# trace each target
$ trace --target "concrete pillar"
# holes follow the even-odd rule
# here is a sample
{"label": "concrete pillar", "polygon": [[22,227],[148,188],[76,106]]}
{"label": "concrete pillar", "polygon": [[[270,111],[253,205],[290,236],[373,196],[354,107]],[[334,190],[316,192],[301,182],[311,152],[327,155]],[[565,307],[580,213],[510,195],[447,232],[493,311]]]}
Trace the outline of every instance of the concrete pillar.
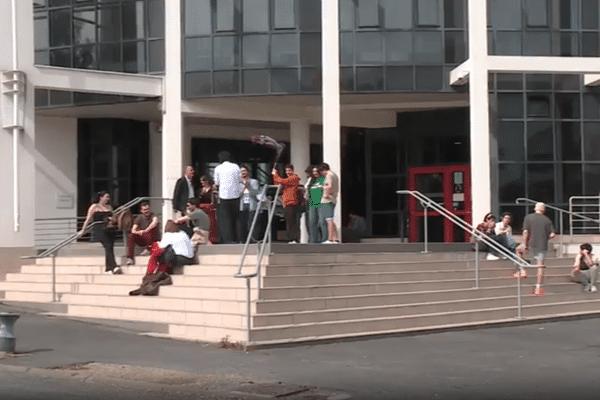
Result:
{"label": "concrete pillar", "polygon": [[[303,184],[306,182],[306,176],[304,171],[310,163],[310,125],[308,121],[294,121],[290,123],[290,143],[291,147],[290,152],[292,165],[294,165],[295,171],[300,177]],[[302,215],[300,228],[301,230],[301,243],[308,243],[308,234],[305,222],[306,216],[304,212]]]}
{"label": "concrete pillar", "polygon": [[479,0],[469,0],[468,8],[469,34],[469,53],[472,66],[469,78],[470,124],[471,185],[472,191],[472,215],[474,225],[482,220],[484,215],[491,210],[490,137],[489,112],[487,50],[487,2]]}
{"label": "concrete pillar", "polygon": [[[181,1],[165,1],[165,76],[162,103],[163,101],[162,144],[162,197],[171,197],[177,179],[182,176],[183,170],[182,158],[183,144],[183,126],[181,97],[182,93],[181,58]],[[164,202],[163,207],[163,223],[174,214],[171,202]]]}
{"label": "concrete pillar", "polygon": [[[150,167],[149,172],[150,176],[149,195],[152,197],[162,197],[162,127],[160,123],[150,122],[149,127],[149,165]],[[162,207],[162,202],[157,202],[153,201],[151,205],[152,208],[157,214]]]}
{"label": "concrete pillar", "polygon": [[[339,55],[339,0],[322,0],[322,94],[323,116],[323,161],[328,163],[332,171],[338,175],[341,184],[343,178],[341,169],[340,114]],[[335,211],[335,222],[338,229],[338,235],[341,240],[341,210],[342,196],[340,191]]]}

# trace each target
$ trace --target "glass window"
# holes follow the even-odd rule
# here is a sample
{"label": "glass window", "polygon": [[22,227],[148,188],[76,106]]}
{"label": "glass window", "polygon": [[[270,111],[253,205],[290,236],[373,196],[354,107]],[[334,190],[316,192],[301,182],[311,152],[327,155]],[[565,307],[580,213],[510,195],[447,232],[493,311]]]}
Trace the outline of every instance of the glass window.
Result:
{"label": "glass window", "polygon": [[103,44],[99,46],[99,68],[103,70],[114,71],[122,71],[121,51],[121,47],[120,43],[112,43],[108,44]]}
{"label": "glass window", "polygon": [[50,57],[50,65],[54,66],[65,67],[71,67],[71,48],[63,49],[51,50],[49,55]]}
{"label": "glass window", "polygon": [[202,38],[185,39],[185,71],[208,70],[212,69],[212,37],[204,37]]}
{"label": "glass window", "polygon": [[145,42],[133,42],[131,43],[124,43],[123,46],[124,72],[138,73],[146,71],[145,50]]}
{"label": "glass window", "polygon": [[548,118],[550,117],[550,94],[542,94],[536,93],[534,94],[527,94],[527,117]]}
{"label": "glass window", "polygon": [[495,47],[495,55],[521,55],[521,32],[515,32],[497,31],[495,37],[496,39],[494,43]]}
{"label": "glass window", "polygon": [[299,29],[305,32],[310,31],[321,32],[321,0],[302,0],[297,2],[299,13]]}
{"label": "glass window", "polygon": [[34,55],[34,63],[37,65],[50,65],[49,53],[46,49],[42,51],[36,51]]}
{"label": "glass window", "polygon": [[599,56],[599,45],[598,32],[583,32],[581,35],[582,46],[581,53],[582,56],[586,56],[595,57]]}
{"label": "glass window", "polygon": [[596,164],[583,164],[585,184],[584,191],[584,195],[592,195],[597,196],[600,192],[600,165]]}
{"label": "glass window", "polygon": [[47,49],[49,46],[49,34],[48,17],[38,18],[37,16],[34,20],[34,28],[35,32],[34,36],[35,44],[35,50]]}
{"label": "glass window", "polygon": [[525,0],[525,10],[526,22],[528,27],[545,27],[549,25],[548,5],[547,0]]}
{"label": "glass window", "polygon": [[555,113],[555,119],[580,119],[580,101],[579,94],[555,93],[555,104],[556,108]]}
{"label": "glass window", "polygon": [[297,69],[271,69],[271,93],[294,93],[298,92],[299,85],[298,77],[298,73]]}
{"label": "glass window", "polygon": [[70,5],[70,1],[72,0],[50,0],[50,2],[49,3],[51,7],[56,7]]}
{"label": "glass window", "polygon": [[521,0],[489,0],[490,10],[488,13],[488,25],[492,26],[495,29],[499,29],[516,30],[521,29]]}
{"label": "glass window", "polygon": [[38,107],[43,107],[48,105],[49,98],[48,100],[49,95],[48,90],[42,89],[35,89],[34,93],[35,101],[35,106]]}
{"label": "glass window", "polygon": [[243,5],[243,10],[242,14],[243,18],[243,30],[246,32],[264,32],[269,30],[269,0],[244,0]]}
{"label": "glass window", "polygon": [[383,37],[381,32],[356,32],[356,64],[381,64],[383,60]]}
{"label": "glass window", "polygon": [[465,35],[463,31],[447,31],[445,34],[445,62],[449,64],[457,64],[462,62],[467,59],[466,52],[466,40]]}
{"label": "glass window", "polygon": [[384,35],[385,42],[386,60],[385,60],[387,64],[408,64],[412,63],[413,56],[412,51],[412,32],[385,32]]}
{"label": "glass window", "polygon": [[301,73],[301,92],[320,92],[322,87],[322,70],[319,68],[302,68]]}
{"label": "glass window", "polygon": [[548,203],[554,203],[554,187],[555,183],[554,174],[554,168],[553,164],[530,164],[527,166],[528,176],[528,190],[529,192],[527,197]]}
{"label": "glass window", "polygon": [[498,124],[498,155],[500,160],[505,161],[524,161],[524,126],[523,122],[499,121]]}
{"label": "glass window", "polygon": [[510,118],[519,119],[523,118],[524,113],[523,106],[523,99],[521,94],[503,93],[497,93],[498,109],[498,118]]}
{"label": "glass window", "polygon": [[165,66],[165,47],[164,40],[156,40],[148,42],[148,72],[164,72]]}
{"label": "glass window", "polygon": [[584,119],[600,119],[600,93],[584,93],[583,96],[583,105]]}
{"label": "glass window", "polygon": [[558,8],[559,29],[579,29],[578,4],[578,0],[559,0]]}
{"label": "glass window", "polygon": [[439,9],[439,0],[417,0],[417,24],[420,26],[440,26]]}
{"label": "glass window", "polygon": [[559,48],[559,56],[579,56],[579,40],[580,34],[576,32],[555,32],[553,35],[554,40],[557,41]]}
{"label": "glass window", "polygon": [[243,86],[243,93],[248,94],[261,94],[269,92],[269,71],[264,69],[258,70],[242,70]]}
{"label": "glass window", "polygon": [[[398,187],[398,177],[378,177],[372,179],[372,185],[373,195],[372,200],[373,210],[396,210],[398,206],[398,199],[402,196],[399,196],[395,193]],[[390,218],[390,214],[385,216],[389,219],[397,219],[395,218]],[[388,223],[383,224],[388,226]]]}
{"label": "glass window", "polygon": [[441,32],[415,32],[414,51],[414,60],[416,64],[434,64],[438,65],[443,63],[443,57],[444,53],[442,47],[442,36]]}
{"label": "glass window", "polygon": [[164,27],[165,18],[164,11],[165,7],[164,0],[147,0],[148,14],[148,36],[151,38],[164,38],[165,34],[165,25]]}
{"label": "glass window", "polygon": [[581,0],[581,12],[582,29],[591,29],[593,30],[598,29],[599,9],[599,5],[598,0]]}
{"label": "glass window", "polygon": [[72,104],[72,92],[66,91],[60,91],[52,90],[49,92],[50,96],[50,105],[59,105]]}
{"label": "glass window", "polygon": [[[238,56],[239,52],[238,45],[238,36],[215,36],[213,48],[214,56],[214,69],[227,69],[238,66]],[[215,92],[217,91],[216,80],[215,81]]]}
{"label": "glass window", "polygon": [[560,91],[566,90],[579,91],[580,89],[580,75],[555,74],[554,77],[554,84],[555,90]]}
{"label": "glass window", "polygon": [[186,36],[192,36],[206,34],[210,34],[212,30],[211,11],[210,0],[186,0],[185,7],[185,32]]}
{"label": "glass window", "polygon": [[103,6],[98,9],[98,33],[100,42],[114,42],[120,40],[121,24],[120,9],[118,4],[110,6]]}
{"label": "glass window", "polygon": [[523,51],[523,55],[528,56],[548,56],[552,55],[551,51],[551,32],[539,32],[525,31],[524,34]]}
{"label": "glass window", "polygon": [[268,65],[269,61],[269,35],[244,35],[242,38],[242,52],[243,66],[261,66]]}
{"label": "glass window", "polygon": [[413,15],[412,2],[392,0],[380,0],[380,9],[383,13],[383,18],[385,29],[412,29]]}
{"label": "glass window", "polygon": [[212,91],[212,85],[211,72],[195,72],[191,73],[185,73],[185,96],[188,98],[211,95]]}
{"label": "glass window", "polygon": [[239,75],[238,71],[215,71],[213,75],[214,81],[214,92],[216,95],[223,94],[234,94],[239,93]]}
{"label": "glass window", "polygon": [[548,74],[527,74],[526,77],[526,86],[527,90],[552,90],[552,75]]}
{"label": "glass window", "polygon": [[415,69],[415,75],[416,91],[437,91],[442,89],[444,80],[443,77],[443,67],[421,67],[417,66]]}
{"label": "glass window", "polygon": [[321,66],[321,35],[314,33],[304,33],[300,35],[301,66]]}
{"label": "glass window", "polygon": [[274,29],[295,29],[296,27],[295,9],[294,4],[294,0],[274,0]]}
{"label": "glass window", "polygon": [[145,23],[144,4],[142,1],[123,3],[122,7],[123,29],[123,39],[141,39],[145,38],[145,31],[144,27]]}
{"label": "glass window", "polygon": [[582,195],[582,164],[562,164],[562,191],[558,193],[564,197],[557,200],[563,202],[567,202],[570,197],[575,196]]}
{"label": "glass window", "polygon": [[94,10],[88,10],[86,11],[78,11],[73,13],[73,37],[74,44],[88,44],[96,42],[96,14]]}
{"label": "glass window", "polygon": [[350,30],[354,29],[354,21],[355,15],[354,8],[354,4],[353,0],[339,0],[339,8],[340,30]]}
{"label": "glass window", "polygon": [[352,65],[354,62],[354,39],[353,41],[354,36],[353,32],[347,32],[343,33],[340,33],[340,56],[342,65]]}
{"label": "glass window", "polygon": [[93,69],[98,68],[96,57],[96,45],[87,45],[85,46],[75,46],[73,49],[73,57],[74,55],[73,64],[73,68]]}
{"label": "glass window", "polygon": [[413,77],[413,66],[403,66],[401,67],[387,67],[385,71],[386,75],[385,78],[386,86],[386,90],[391,91],[412,91],[414,78]]}
{"label": "glass window", "polygon": [[526,196],[525,187],[525,173],[523,164],[499,164],[499,198],[500,202],[509,203],[514,203],[515,199],[517,198]]}
{"label": "glass window", "polygon": [[351,67],[347,67],[345,68],[340,68],[340,90],[344,92],[354,91],[354,69]]}
{"label": "glass window", "polygon": [[383,91],[383,67],[356,67],[356,81],[357,91]]}
{"label": "glass window", "polygon": [[444,0],[444,20],[446,28],[466,28],[465,20],[466,0]]}
{"label": "glass window", "polygon": [[50,46],[53,47],[66,46],[71,45],[71,25],[70,10],[60,9],[62,10],[50,11],[50,23],[51,27]]}
{"label": "glass window", "polygon": [[496,74],[496,84],[498,90],[521,90],[523,87],[523,75],[519,74]]}
{"label": "glass window", "polygon": [[216,31],[220,32],[229,31],[235,31],[235,0],[216,0]]}
{"label": "glass window", "polygon": [[362,28],[363,27],[379,27],[379,0],[358,0],[358,26]]}
{"label": "glass window", "polygon": [[584,156],[586,161],[600,161],[600,151],[597,149],[600,149],[600,123],[594,122],[584,122]]}
{"label": "glass window", "polygon": [[298,36],[294,33],[290,34],[275,34],[271,36],[271,65],[276,66],[295,66],[299,64]]}
{"label": "glass window", "polygon": [[574,161],[581,160],[581,139],[580,126],[579,122],[573,122],[559,121],[556,125],[557,140],[559,148],[558,149],[557,159],[565,161],[573,160]]}
{"label": "glass window", "polygon": [[530,161],[553,161],[553,142],[552,122],[527,122],[527,159]]}

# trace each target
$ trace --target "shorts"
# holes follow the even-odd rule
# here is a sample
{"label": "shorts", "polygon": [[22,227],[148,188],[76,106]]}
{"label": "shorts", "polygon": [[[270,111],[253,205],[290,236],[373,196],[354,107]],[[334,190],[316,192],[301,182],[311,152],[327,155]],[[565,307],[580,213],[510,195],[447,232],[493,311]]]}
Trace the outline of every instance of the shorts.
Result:
{"label": "shorts", "polygon": [[543,263],[546,257],[546,251],[544,250],[530,249],[530,253],[533,259],[534,259],[539,262],[541,262]]}
{"label": "shorts", "polygon": [[319,211],[325,220],[331,220],[335,217],[334,216],[335,203],[321,203],[321,210]]}

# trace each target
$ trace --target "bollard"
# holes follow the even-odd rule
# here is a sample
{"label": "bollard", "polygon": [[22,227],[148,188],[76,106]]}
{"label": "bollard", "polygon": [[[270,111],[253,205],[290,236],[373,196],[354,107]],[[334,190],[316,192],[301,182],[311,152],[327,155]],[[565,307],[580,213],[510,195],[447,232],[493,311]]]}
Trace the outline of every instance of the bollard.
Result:
{"label": "bollard", "polygon": [[14,313],[0,312],[0,352],[14,353],[16,345],[16,339],[14,336],[14,325],[16,321],[21,315]]}

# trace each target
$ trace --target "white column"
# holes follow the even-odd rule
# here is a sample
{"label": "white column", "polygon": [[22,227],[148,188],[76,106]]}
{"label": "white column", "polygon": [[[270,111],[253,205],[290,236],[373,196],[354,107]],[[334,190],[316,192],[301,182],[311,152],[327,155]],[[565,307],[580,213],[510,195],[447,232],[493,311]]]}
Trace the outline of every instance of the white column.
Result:
{"label": "white column", "polygon": [[[339,72],[339,11],[338,0],[322,0],[322,93],[323,115],[323,160],[330,165],[331,170],[337,174],[340,180],[340,187],[342,182],[341,159],[340,152],[341,148],[340,135],[340,95]],[[338,229],[338,235],[341,240],[341,206],[342,200],[341,189],[335,211],[335,222]]]}
{"label": "white column", "polygon": [[469,49],[471,68],[469,79],[470,124],[471,187],[472,197],[472,211],[473,223],[478,223],[491,208],[490,136],[489,117],[488,81],[487,52],[487,2],[479,0],[469,0]]}
{"label": "white column", "polygon": [[[162,149],[162,127],[160,123],[154,122],[149,122],[149,164],[150,168],[149,170],[150,176],[149,195],[152,197],[162,197]],[[151,206],[154,212],[158,212],[158,210],[162,208],[162,202],[151,202]]]}
{"label": "white column", "polygon": [[[301,120],[303,121],[294,121],[290,123],[290,143],[291,147],[290,152],[292,165],[294,165],[295,171],[300,177],[302,184],[306,182],[305,174],[304,171],[310,163],[310,125],[308,121]],[[308,243],[308,233],[306,229],[306,225],[304,221],[306,217],[306,213],[302,214],[300,229],[301,233],[301,243]]]}
{"label": "white column", "polygon": [[[182,157],[183,141],[183,130],[181,96],[181,84],[182,80],[181,73],[181,1],[165,1],[165,75],[162,101],[164,110],[162,126],[162,197],[172,197],[173,191],[176,181],[183,173]],[[163,223],[174,214],[171,202],[165,202],[163,206]]]}

